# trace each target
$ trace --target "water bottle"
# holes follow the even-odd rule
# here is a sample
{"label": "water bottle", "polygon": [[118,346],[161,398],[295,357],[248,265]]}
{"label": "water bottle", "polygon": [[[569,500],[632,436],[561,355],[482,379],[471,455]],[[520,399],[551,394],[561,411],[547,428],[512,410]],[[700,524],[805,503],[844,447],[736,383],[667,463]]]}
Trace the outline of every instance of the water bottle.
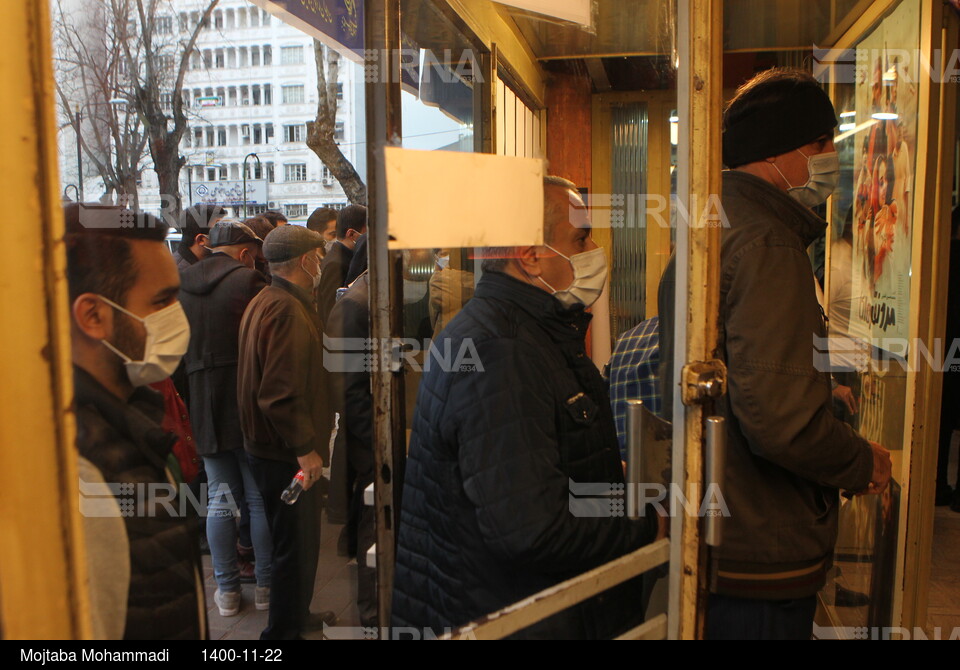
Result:
{"label": "water bottle", "polygon": [[293,505],[298,499],[303,490],[304,474],[302,469],[297,472],[297,473],[287,488],[281,493],[281,501],[289,505]]}

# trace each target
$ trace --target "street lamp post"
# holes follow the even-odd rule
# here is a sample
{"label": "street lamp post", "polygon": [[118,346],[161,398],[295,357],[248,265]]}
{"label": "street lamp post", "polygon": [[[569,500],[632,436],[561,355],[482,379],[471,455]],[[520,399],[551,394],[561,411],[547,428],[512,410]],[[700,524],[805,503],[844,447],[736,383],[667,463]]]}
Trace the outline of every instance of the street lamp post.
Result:
{"label": "street lamp post", "polygon": [[246,186],[247,180],[247,161],[251,156],[255,159],[262,176],[262,165],[257,153],[251,152],[244,157],[243,164],[243,203],[244,219],[248,218],[247,197],[247,190]]}
{"label": "street lamp post", "polygon": [[81,111],[75,112],[76,136],[77,161],[78,169],[78,201],[82,201],[84,186],[83,182],[82,159],[81,134]]}

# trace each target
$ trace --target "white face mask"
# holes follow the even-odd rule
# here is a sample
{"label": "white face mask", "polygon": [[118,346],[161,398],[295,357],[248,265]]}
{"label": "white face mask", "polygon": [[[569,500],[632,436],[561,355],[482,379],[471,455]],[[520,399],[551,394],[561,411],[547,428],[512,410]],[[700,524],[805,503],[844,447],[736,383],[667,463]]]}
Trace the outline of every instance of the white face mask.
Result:
{"label": "white face mask", "polygon": [[437,266],[442,269],[448,269],[450,262],[450,255],[444,255],[442,256],[436,256],[435,259]]}
{"label": "white face mask", "polygon": [[828,197],[835,191],[839,183],[840,175],[840,168],[838,154],[834,151],[815,154],[808,157],[797,149],[798,153],[808,159],[808,180],[805,185],[793,187],[777,166],[773,164],[788,185],[788,194],[801,204],[809,208],[815,207],[825,202]]}
{"label": "white face mask", "polygon": [[331,251],[334,245],[336,240],[327,240],[324,244],[325,250],[328,254]]}
{"label": "white face mask", "polygon": [[134,386],[144,386],[161,381],[169,377],[176,369],[187,350],[190,338],[190,327],[182,307],[178,301],[163,309],[149,315],[145,318],[139,317],[101,295],[100,297],[104,302],[143,324],[146,332],[143,361],[135,361],[106,340],[102,340],[104,345],[123,360],[129,380]]}
{"label": "white face mask", "polygon": [[586,308],[591,306],[601,296],[607,277],[607,267],[606,258],[603,248],[599,247],[590,251],[579,253],[569,257],[558,251],[549,245],[544,245],[571,263],[574,275],[573,282],[565,289],[557,291],[539,276],[538,279],[552,291],[554,296],[567,308],[580,304]]}
{"label": "white face mask", "polygon": [[319,262],[318,265],[318,270],[316,275],[314,275],[308,271],[303,267],[304,272],[310,276],[312,280],[312,284],[314,289],[318,287],[321,279],[322,273],[319,267]]}

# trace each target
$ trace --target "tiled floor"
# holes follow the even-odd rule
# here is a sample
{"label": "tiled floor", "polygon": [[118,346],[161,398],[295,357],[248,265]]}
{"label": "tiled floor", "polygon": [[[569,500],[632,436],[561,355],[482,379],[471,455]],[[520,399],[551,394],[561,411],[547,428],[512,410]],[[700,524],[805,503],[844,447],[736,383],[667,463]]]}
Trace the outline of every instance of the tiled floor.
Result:
{"label": "tiled floor", "polygon": [[949,639],[956,629],[960,630],[960,513],[951,511],[949,507],[937,507],[935,514],[934,542],[932,549],[932,562],[928,612],[928,630],[934,634],[936,628],[940,627],[943,639]]}
{"label": "tiled floor", "polygon": [[[949,638],[955,627],[960,629],[960,513],[952,512],[949,507],[937,507],[935,515],[935,526],[928,617],[928,634],[932,634],[938,626],[944,639]],[[341,526],[328,524],[324,518],[321,534],[321,550],[314,595],[311,611],[331,610],[337,613],[340,619],[337,630],[328,631],[328,637],[358,639],[363,637],[356,605],[356,561],[338,556],[336,548]],[[240,614],[227,618],[220,616],[213,602],[213,595],[216,588],[209,556],[203,557],[210,639],[235,640],[257,640],[267,621],[267,611],[256,611],[253,606],[254,584],[243,585],[243,598]],[[306,634],[307,639],[320,639],[321,632]],[[952,463],[951,472],[956,472],[956,463]]]}
{"label": "tiled floor", "polygon": [[[935,512],[930,587],[928,606],[928,634],[936,634],[936,628],[940,627],[943,639],[949,639],[956,629],[960,629],[960,513],[954,512],[948,507],[937,507]],[[958,460],[960,452],[956,445],[958,434],[954,432],[954,446],[951,450],[951,460],[948,471],[951,475],[958,472]]]}
{"label": "tiled floor", "polygon": [[[356,561],[338,556],[336,549],[341,526],[328,524],[324,518],[321,533],[321,551],[311,611],[333,610],[339,617],[338,629],[330,636],[340,638],[362,638],[356,602]],[[257,611],[254,607],[254,584],[243,584],[243,596],[240,613],[233,617],[221,617],[212,599],[216,587],[209,555],[204,555],[204,573],[210,638],[224,640],[257,640],[267,623],[268,611]],[[320,631],[304,635],[309,639],[321,639]]]}

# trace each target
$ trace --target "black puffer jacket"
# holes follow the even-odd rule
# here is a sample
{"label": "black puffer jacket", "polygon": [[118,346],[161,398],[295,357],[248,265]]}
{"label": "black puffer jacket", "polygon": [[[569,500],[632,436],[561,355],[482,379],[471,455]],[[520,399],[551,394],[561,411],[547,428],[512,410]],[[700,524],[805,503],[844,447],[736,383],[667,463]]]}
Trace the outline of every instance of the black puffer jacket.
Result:
{"label": "black puffer jacket", "polygon": [[[404,487],[393,602],[393,626],[429,627],[435,632],[461,625],[638,548],[654,539],[656,524],[653,519],[633,521],[620,516],[578,517],[571,512],[570,479],[578,483],[623,483],[615,429],[604,384],[583,345],[590,317],[580,309],[566,310],[548,293],[500,273],[487,273],[480,282],[475,295],[434,344],[440,352],[450,351],[455,370],[445,371],[435,362],[425,373],[419,391]],[[639,619],[635,582],[558,615],[520,634],[526,637],[585,638],[607,636]]]}
{"label": "black puffer jacket", "polygon": [[139,388],[127,403],[122,402],[82,369],[74,367],[78,451],[99,469],[108,484],[131,484],[130,491],[120,490],[117,497],[124,519],[129,542],[131,574],[124,639],[147,640],[206,639],[206,623],[200,587],[200,564],[197,523],[190,514],[181,515],[177,502],[162,503],[171,491],[150,486],[168,484],[165,465],[176,438],[160,428],[163,412],[162,396],[147,388]]}
{"label": "black puffer jacket", "polygon": [[239,353],[239,329],[244,310],[250,302],[267,284],[263,275],[224,253],[213,253],[208,257],[182,271],[180,300],[191,327],[190,345],[184,359],[189,382],[190,415],[199,455],[205,456],[241,448],[243,443],[237,400],[237,380]]}

